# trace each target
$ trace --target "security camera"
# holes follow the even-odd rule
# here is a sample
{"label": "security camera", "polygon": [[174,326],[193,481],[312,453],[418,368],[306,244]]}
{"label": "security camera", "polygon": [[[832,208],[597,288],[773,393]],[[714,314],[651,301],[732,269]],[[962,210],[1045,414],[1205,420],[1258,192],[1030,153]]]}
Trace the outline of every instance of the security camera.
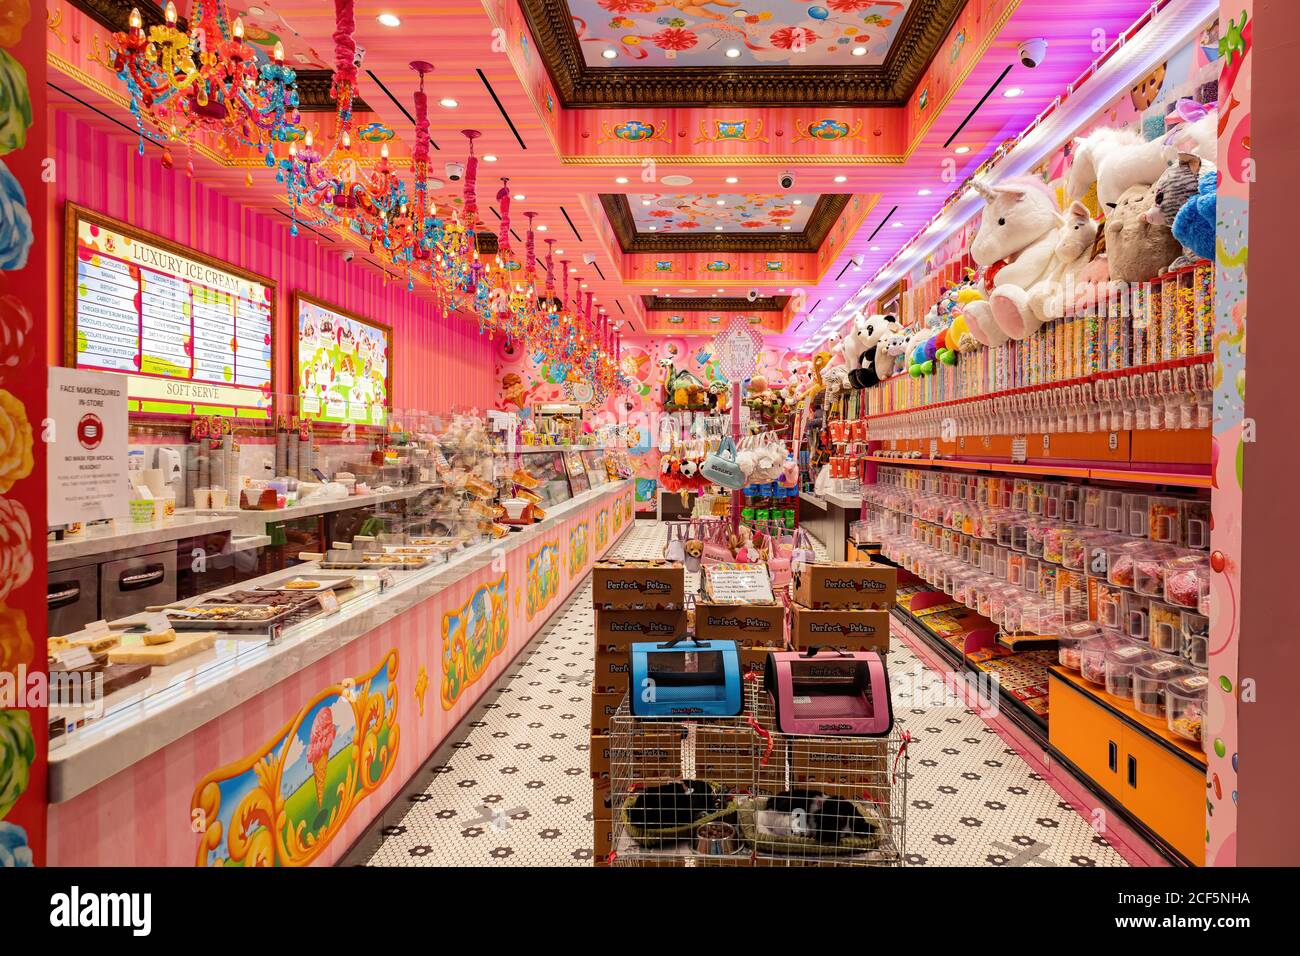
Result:
{"label": "security camera", "polygon": [[597,258],[595,253],[588,252],[583,254],[583,260],[586,265],[592,265],[596,262]]}
{"label": "security camera", "polygon": [[453,182],[458,182],[464,177],[464,168],[463,164],[456,162],[447,162],[445,165],[445,173],[448,179]]}
{"label": "security camera", "polygon": [[345,263],[349,263],[353,261],[355,253],[352,249],[345,249],[342,253],[342,258]]}
{"label": "security camera", "polygon": [[759,298],[760,294],[758,290],[754,289],[751,289],[747,291],[746,297],[749,302],[755,302]]}
{"label": "security camera", "polygon": [[851,257],[850,261],[854,267],[861,267],[864,261],[864,258],[862,254],[856,254]]}
{"label": "security camera", "polygon": [[1034,38],[1019,43],[1017,54],[1023,66],[1033,69],[1039,66],[1046,58],[1048,47],[1048,41],[1043,38]]}
{"label": "security camera", "polygon": [[783,172],[778,179],[778,184],[781,189],[786,190],[793,188],[795,181],[795,175],[790,172]]}

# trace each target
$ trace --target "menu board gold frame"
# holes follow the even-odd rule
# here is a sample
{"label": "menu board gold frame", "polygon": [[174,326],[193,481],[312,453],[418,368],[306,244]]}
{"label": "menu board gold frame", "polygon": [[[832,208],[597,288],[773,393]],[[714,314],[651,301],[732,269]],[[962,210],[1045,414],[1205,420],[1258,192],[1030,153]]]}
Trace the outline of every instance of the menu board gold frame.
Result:
{"label": "menu board gold frame", "polygon": [[[393,367],[394,357],[392,328],[386,324],[338,307],[296,289],[293,294],[292,316],[290,324],[290,372],[293,378],[293,390],[296,414],[320,428],[372,427],[385,428],[393,408]],[[380,421],[333,417],[323,414],[308,414],[305,410],[300,366],[301,324],[303,303],[383,335],[385,342],[383,417]]]}
{"label": "menu board gold frame", "polygon": [[[277,285],[273,280],[69,201],[65,203],[64,230],[64,334],[61,359],[63,366],[100,369],[128,376],[129,407],[133,415],[174,419],[219,414],[241,421],[264,423],[273,420],[276,386],[274,354],[277,310]],[[122,249],[103,249],[102,254],[113,257],[119,274],[141,282],[143,278],[129,274],[131,269],[151,271],[156,277],[163,310],[183,300],[181,313],[191,320],[191,337],[187,344],[191,369],[187,375],[167,373],[161,359],[156,372],[145,369],[144,285],[137,285],[132,306],[139,314],[137,369],[113,368],[107,360],[80,362],[78,306],[96,280],[90,276],[79,278],[79,229],[84,223],[89,230],[115,234],[133,247],[147,250],[151,261],[143,262],[139,253],[128,266]],[[245,314],[266,327],[261,346],[269,352],[268,376],[264,384],[238,384],[239,366],[236,346],[231,344],[227,374],[232,384],[194,376],[196,359],[193,286],[187,300],[179,289],[191,283],[207,292],[212,301],[198,303],[199,308],[230,309],[232,342],[236,340],[241,305],[254,310]],[[117,294],[124,297],[132,289],[129,283],[121,285]],[[173,285],[171,303],[165,303],[169,282]],[[123,361],[122,346],[113,346],[118,352],[117,361]],[[161,332],[175,339],[183,332]],[[106,315],[122,314],[105,307]]]}

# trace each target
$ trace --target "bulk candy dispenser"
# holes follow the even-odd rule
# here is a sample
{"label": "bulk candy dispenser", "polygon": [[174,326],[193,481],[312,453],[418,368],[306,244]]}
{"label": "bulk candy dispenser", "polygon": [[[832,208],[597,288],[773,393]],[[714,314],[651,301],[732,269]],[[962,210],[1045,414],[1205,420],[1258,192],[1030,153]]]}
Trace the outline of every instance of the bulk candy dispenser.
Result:
{"label": "bulk candy dispenser", "polygon": [[1176,657],[1160,654],[1158,659],[1135,667],[1133,671],[1133,706],[1141,713],[1154,718],[1164,718],[1166,714],[1166,687],[1170,681],[1195,676],[1199,673]]}
{"label": "bulk candy dispenser", "polygon": [[1197,744],[1202,743],[1202,731],[1209,684],[1209,677],[1203,673],[1194,674],[1169,680],[1165,687],[1166,717],[1169,730],[1180,737]]}

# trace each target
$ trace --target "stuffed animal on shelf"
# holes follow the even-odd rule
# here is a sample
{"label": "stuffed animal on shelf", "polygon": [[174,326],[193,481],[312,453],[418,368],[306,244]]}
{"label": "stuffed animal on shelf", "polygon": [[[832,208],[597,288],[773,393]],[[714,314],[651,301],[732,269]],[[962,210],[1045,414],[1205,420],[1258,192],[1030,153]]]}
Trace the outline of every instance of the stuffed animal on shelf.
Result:
{"label": "stuffed animal on shelf", "polygon": [[1215,253],[1217,204],[1217,171],[1211,169],[1200,174],[1198,195],[1182,207],[1174,221],[1172,230],[1174,237],[1197,257],[1213,261]]}
{"label": "stuffed animal on shelf", "polygon": [[1173,159],[1183,153],[1190,153],[1209,163],[1213,163],[1217,155],[1218,113],[1215,102],[1201,104],[1192,98],[1181,98],[1170,110],[1166,120],[1167,133],[1164,138],[1166,159]]}
{"label": "stuffed animal on shelf", "polygon": [[1084,137],[1075,139],[1067,182],[1067,191],[1071,199],[1084,201],[1095,182],[1097,189],[1097,199],[1101,212],[1108,216],[1117,205],[1122,195],[1134,185],[1153,183],[1164,170],[1168,162],[1163,139],[1145,141],[1141,135],[1131,130],[1102,127]]}
{"label": "stuffed animal on shelf", "polygon": [[[859,360],[859,369],[850,372],[850,378],[855,388],[866,388],[874,386],[881,380],[880,370],[886,363],[878,361],[879,345],[881,340],[897,327],[891,316],[877,314],[857,321],[857,343],[863,350]],[[892,359],[888,359],[888,373],[892,373]]]}
{"label": "stuffed animal on shelf", "polygon": [[1100,223],[1093,220],[1087,207],[1077,200],[1070,207],[1057,234],[1052,264],[1047,277],[1028,291],[1028,306],[1036,321],[1035,330],[1047,321],[1065,316],[1065,300],[1074,301],[1078,277],[1090,260]]}
{"label": "stuffed animal on shelf", "polygon": [[1105,225],[1106,246],[1111,281],[1144,282],[1153,279],[1181,253],[1181,246],[1167,226],[1150,223],[1143,218],[1143,214],[1153,203],[1154,189],[1152,185],[1137,184],[1125,191],[1119,202],[1107,217]]}
{"label": "stuffed animal on shelf", "polygon": [[983,269],[988,300],[969,302],[964,310],[971,332],[985,345],[996,346],[1010,338],[1023,339],[1040,325],[1029,306],[1027,290],[1046,278],[1053,262],[1060,220],[1054,197],[1043,182],[1035,177],[1025,176],[1010,179],[991,187],[977,181],[972,185],[986,201],[978,231],[971,245],[971,256]]}
{"label": "stuffed animal on shelf", "polygon": [[[1200,157],[1191,153],[1180,153],[1177,162],[1170,166],[1154,184],[1152,194],[1152,205],[1142,213],[1143,220],[1149,224],[1169,227],[1184,247],[1183,254],[1173,261],[1168,268],[1179,268],[1191,264],[1200,254],[1178,235],[1177,220],[1184,206],[1199,196],[1202,172],[1217,178],[1213,165],[1202,161]],[[1209,258],[1213,255],[1214,231],[1213,210],[1206,236],[1200,215],[1195,212],[1184,218],[1183,232],[1205,249],[1207,237],[1210,254],[1202,257]]]}
{"label": "stuffed animal on shelf", "polygon": [[853,319],[848,331],[835,347],[848,374],[851,387],[856,389],[862,387],[862,361],[870,346],[863,334],[864,320],[860,315]]}
{"label": "stuffed animal on shelf", "polygon": [[[901,334],[902,327],[893,315],[874,315],[867,322],[873,326],[876,342],[872,358],[872,373],[877,382],[882,382],[892,376],[896,370],[898,353],[890,351],[889,344],[895,336]],[[874,326],[884,326],[877,331]]]}

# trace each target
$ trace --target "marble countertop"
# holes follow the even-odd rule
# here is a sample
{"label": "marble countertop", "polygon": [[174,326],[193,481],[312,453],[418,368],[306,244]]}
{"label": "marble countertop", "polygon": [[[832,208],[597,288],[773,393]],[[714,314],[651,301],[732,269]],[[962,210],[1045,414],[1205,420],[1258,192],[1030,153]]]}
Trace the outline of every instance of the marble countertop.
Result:
{"label": "marble countertop", "polygon": [[150,545],[178,541],[185,538],[233,530],[237,522],[235,513],[196,513],[192,511],[178,511],[169,522],[158,521],[145,524],[132,524],[129,519],[118,519],[115,531],[105,525],[88,527],[79,537],[47,542],[47,560],[52,567],[67,566],[69,562],[85,558],[98,558],[121,551],[136,552]]}
{"label": "marble countertop", "polygon": [[800,492],[801,499],[821,508],[826,508],[828,504],[844,509],[856,509],[861,507],[862,499],[860,494],[856,495],[843,494],[836,492],[829,492],[819,495],[807,492]]}
{"label": "marble countertop", "polygon": [[[498,547],[518,548],[547,533],[587,505],[625,491],[630,482],[618,481],[593,489],[548,510],[547,518],[500,541],[490,541],[465,550],[445,562],[420,571],[394,572],[392,586],[378,594],[378,574],[358,574],[368,589],[356,598],[343,603],[337,612],[287,628],[278,644],[270,645],[263,633],[245,639],[221,637],[212,649],[173,665],[155,668],[147,680],[113,694],[103,702],[105,715],[65,735],[49,753],[49,802],[65,802],[361,637],[493,562]],[[306,564],[237,585],[242,588],[304,573],[314,565]]]}

